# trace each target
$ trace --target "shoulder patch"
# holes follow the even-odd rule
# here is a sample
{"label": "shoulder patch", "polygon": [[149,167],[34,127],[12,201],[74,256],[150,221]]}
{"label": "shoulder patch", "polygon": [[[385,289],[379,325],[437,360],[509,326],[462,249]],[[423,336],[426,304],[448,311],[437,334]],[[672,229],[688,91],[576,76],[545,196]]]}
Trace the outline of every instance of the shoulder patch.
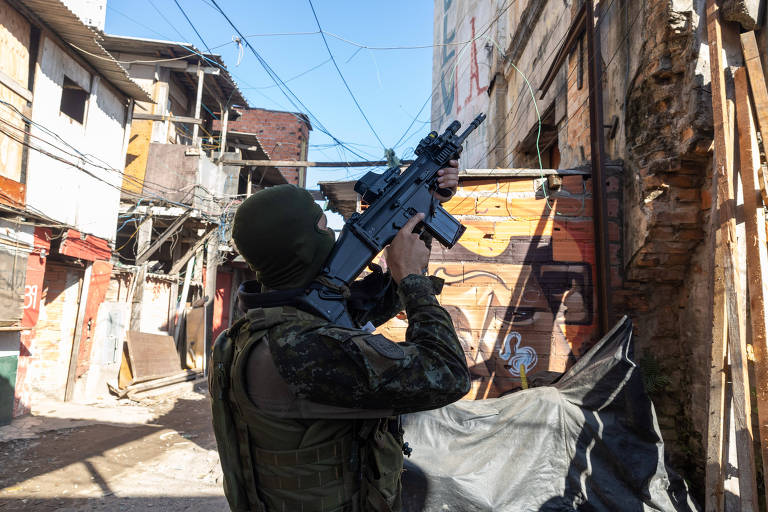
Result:
{"label": "shoulder patch", "polygon": [[365,342],[379,354],[387,358],[397,360],[405,358],[405,353],[401,347],[396,343],[391,341],[382,335],[378,334],[376,335],[370,335],[364,337]]}

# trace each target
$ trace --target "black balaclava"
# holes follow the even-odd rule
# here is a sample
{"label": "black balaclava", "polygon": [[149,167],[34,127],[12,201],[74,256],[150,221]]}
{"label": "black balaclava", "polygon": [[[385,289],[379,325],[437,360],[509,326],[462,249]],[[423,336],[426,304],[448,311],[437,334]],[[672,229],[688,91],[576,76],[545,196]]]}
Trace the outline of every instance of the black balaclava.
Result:
{"label": "black balaclava", "polygon": [[269,289],[299,288],[308,285],[319,273],[335,242],[333,232],[319,228],[317,224],[323,213],[307,191],[292,185],[282,185],[262,190],[247,198],[238,208],[234,218],[232,237],[239,252],[258,275],[259,281]]}

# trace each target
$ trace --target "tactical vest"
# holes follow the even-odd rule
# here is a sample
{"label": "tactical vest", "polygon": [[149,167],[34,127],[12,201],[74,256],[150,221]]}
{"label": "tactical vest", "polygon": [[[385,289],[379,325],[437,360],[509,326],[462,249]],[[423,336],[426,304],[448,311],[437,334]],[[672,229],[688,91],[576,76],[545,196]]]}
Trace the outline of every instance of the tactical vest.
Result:
{"label": "tactical vest", "polygon": [[[221,334],[214,344],[209,376],[214,430],[223,471],[225,494],[233,511],[368,512],[395,512],[400,510],[400,478],[402,470],[402,432],[396,419],[379,417],[381,411],[358,411],[355,419],[343,419],[345,409],[313,403],[295,396],[280,376],[269,354],[266,338],[271,328],[288,321],[318,319],[288,306],[251,310],[228,330]],[[264,351],[264,357],[258,357],[260,380],[270,401],[270,409],[278,414],[266,414],[249,397],[246,390],[246,368],[252,350]],[[324,441],[297,448],[282,450],[268,449],[264,444],[290,432],[305,432],[311,429],[312,438]]]}

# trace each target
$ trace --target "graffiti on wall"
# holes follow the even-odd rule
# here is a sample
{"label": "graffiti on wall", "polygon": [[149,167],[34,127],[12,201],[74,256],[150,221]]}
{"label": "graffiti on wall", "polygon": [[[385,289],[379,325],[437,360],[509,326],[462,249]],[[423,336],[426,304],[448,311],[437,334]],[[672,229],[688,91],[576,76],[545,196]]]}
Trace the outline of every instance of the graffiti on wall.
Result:
{"label": "graffiti on wall", "polygon": [[[545,384],[561,374],[590,346],[596,332],[594,288],[594,248],[590,201],[591,195],[581,177],[575,177],[574,186],[544,198],[538,180],[528,179],[500,183],[495,180],[463,182],[458,194],[446,206],[468,229],[454,249],[433,248],[429,271],[446,281],[439,300],[451,316],[464,349],[473,379],[473,388],[468,398],[485,398],[498,396],[521,387],[523,375],[529,385]],[[393,320],[380,331],[394,340],[404,340],[405,320]]]}
{"label": "graffiti on wall", "polygon": [[[481,112],[487,113],[489,104],[488,88],[491,53],[486,34],[478,38],[491,21],[491,2],[446,0],[438,0],[435,4],[435,42],[440,45],[434,53],[433,74],[433,88],[435,92],[432,102],[432,130],[441,131],[456,118],[465,126]],[[486,166],[486,128],[485,123],[467,140],[461,164],[482,167]]]}

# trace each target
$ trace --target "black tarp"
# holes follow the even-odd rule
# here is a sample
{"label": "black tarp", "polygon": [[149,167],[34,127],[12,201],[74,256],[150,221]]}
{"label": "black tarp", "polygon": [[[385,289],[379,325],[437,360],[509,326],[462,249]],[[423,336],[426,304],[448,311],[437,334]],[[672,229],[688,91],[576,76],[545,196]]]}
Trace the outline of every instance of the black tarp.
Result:
{"label": "black tarp", "polygon": [[644,389],[640,370],[632,360],[632,322],[625,317],[555,384],[521,391],[501,398],[477,401],[461,401],[441,409],[404,416],[406,440],[414,451],[405,464],[403,500],[405,512],[548,511],[698,511],[685,482],[664,464],[664,447],[653,406]]}

